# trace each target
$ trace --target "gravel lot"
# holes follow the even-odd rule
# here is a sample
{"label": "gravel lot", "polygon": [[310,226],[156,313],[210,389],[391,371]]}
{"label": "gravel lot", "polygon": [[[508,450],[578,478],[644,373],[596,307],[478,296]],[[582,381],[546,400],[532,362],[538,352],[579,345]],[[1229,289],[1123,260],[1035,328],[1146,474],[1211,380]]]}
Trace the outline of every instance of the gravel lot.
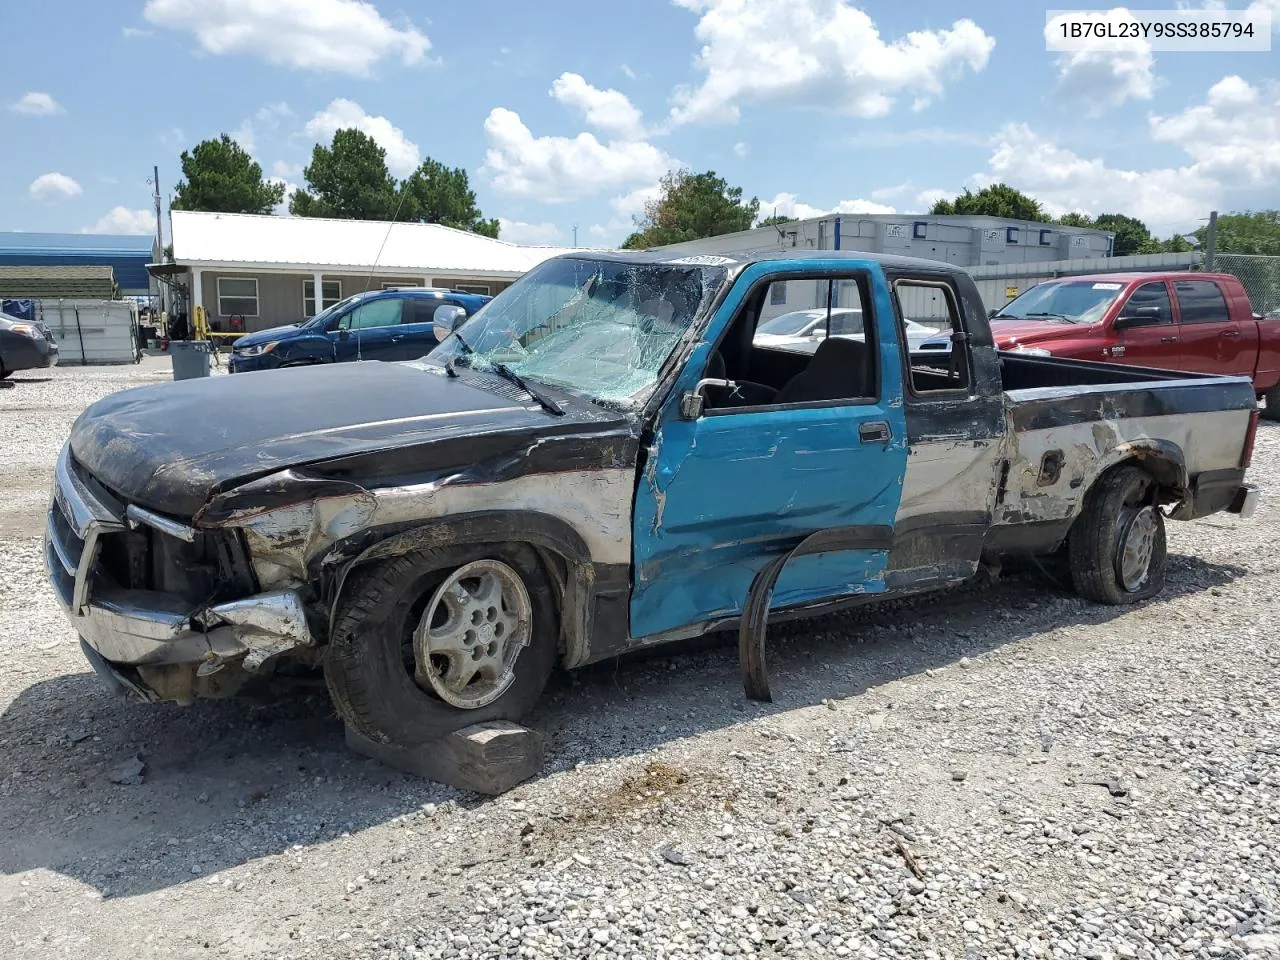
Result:
{"label": "gravel lot", "polygon": [[[1087,605],[1039,575],[1012,576],[993,588],[895,610],[842,615],[779,628],[772,658],[775,704],[746,702],[730,637],[559,679],[532,722],[549,740],[546,773],[501,798],[488,801],[405,776],[347,752],[323,688],[298,686],[247,701],[144,708],[113,700],[88,669],[43,579],[39,538],[54,455],[85,404],[117,388],[169,377],[166,361],[149,360],[137,368],[58,369],[47,380],[25,375],[0,394],[0,657],[0,940],[6,956],[151,957],[897,957],[1263,958],[1280,956],[1280,698],[1272,617],[1280,584],[1280,427],[1262,425],[1252,478],[1271,495],[1251,522],[1224,515],[1170,527],[1170,587],[1156,602],[1124,610]],[[142,783],[124,781],[137,757],[146,766]]]}

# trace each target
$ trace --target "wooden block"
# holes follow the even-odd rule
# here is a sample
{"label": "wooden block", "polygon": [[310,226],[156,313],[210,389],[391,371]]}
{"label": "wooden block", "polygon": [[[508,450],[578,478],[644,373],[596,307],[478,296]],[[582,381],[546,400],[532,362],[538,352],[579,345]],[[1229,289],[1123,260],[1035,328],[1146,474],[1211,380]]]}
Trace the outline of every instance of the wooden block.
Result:
{"label": "wooden block", "polygon": [[353,751],[409,773],[459,788],[493,796],[506,792],[541,770],[544,758],[543,742],[536,731],[507,721],[493,721],[476,724],[419,747],[407,748],[378,743],[363,736],[349,726],[346,730],[346,744]]}

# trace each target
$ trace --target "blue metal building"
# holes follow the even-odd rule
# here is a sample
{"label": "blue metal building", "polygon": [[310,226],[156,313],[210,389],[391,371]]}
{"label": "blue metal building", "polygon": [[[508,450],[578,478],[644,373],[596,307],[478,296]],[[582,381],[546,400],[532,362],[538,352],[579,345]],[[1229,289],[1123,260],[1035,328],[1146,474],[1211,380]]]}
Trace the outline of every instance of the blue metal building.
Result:
{"label": "blue metal building", "polygon": [[0,265],[13,266],[111,266],[122,296],[144,296],[151,291],[151,281],[145,266],[155,260],[155,237],[143,235],[61,234],[16,232],[0,232]]}

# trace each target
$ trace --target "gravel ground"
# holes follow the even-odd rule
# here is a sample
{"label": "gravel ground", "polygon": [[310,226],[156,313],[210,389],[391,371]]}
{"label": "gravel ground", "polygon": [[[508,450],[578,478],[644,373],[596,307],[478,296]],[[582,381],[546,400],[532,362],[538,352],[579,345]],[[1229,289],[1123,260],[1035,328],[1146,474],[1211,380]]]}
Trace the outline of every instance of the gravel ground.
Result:
{"label": "gravel ground", "polygon": [[[772,659],[775,704],[744,701],[731,637],[591,669],[557,681],[532,722],[549,741],[545,774],[497,800],[484,800],[394,772],[347,752],[322,688],[300,685],[233,702],[143,707],[112,700],[88,669],[42,578],[38,537],[53,457],[77,411],[98,395],[167,374],[161,360],[135,368],[65,369],[1,392],[0,653],[0,939],[8,956],[327,958],[617,957],[1186,958],[1280,957],[1280,710],[1272,620],[1280,578],[1280,508],[1267,499],[1251,522],[1224,515],[1170,527],[1169,587],[1157,601],[1125,610],[1082,603],[1041,574],[1013,575],[994,587],[896,610],[841,615],[778,628]],[[1280,427],[1262,425],[1252,478],[1274,497],[1280,489]]]}

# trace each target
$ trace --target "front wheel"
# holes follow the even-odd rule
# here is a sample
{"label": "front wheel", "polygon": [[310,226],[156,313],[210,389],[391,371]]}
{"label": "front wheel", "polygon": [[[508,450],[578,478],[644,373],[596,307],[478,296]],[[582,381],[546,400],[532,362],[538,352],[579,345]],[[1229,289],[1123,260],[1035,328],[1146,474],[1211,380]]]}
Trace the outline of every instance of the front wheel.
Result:
{"label": "front wheel", "polygon": [[1121,466],[1105,474],[1086,495],[1082,513],[1073,526],[1068,539],[1068,550],[1072,580],[1078,593],[1095,602],[1112,605],[1131,604],[1151,598],[1163,590],[1167,561],[1167,548],[1164,517],[1157,502],[1155,480],[1137,467]]}
{"label": "front wheel", "polygon": [[325,661],[325,677],[337,710],[350,725],[368,739],[405,747],[416,746],[485,720],[518,720],[534,707],[555,664],[558,634],[554,596],[546,573],[532,548],[517,544],[462,546],[416,552],[355,571],[344,590]]}

